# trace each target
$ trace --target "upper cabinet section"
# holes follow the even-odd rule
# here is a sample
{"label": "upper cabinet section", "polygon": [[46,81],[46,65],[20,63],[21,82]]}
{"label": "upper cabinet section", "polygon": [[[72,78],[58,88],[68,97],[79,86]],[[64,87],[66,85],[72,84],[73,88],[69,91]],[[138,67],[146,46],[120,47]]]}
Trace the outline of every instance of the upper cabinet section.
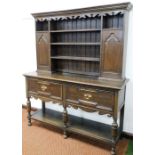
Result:
{"label": "upper cabinet section", "polygon": [[131,3],[122,3],[120,4],[107,5],[101,6],[78,9],[61,11],[39,13],[31,14],[35,17],[36,34],[36,38],[37,60],[38,71],[45,71],[53,73],[62,73],[89,75],[101,78],[111,78],[115,77],[123,80],[123,72],[125,64],[125,40],[126,29],[127,13],[132,7]]}

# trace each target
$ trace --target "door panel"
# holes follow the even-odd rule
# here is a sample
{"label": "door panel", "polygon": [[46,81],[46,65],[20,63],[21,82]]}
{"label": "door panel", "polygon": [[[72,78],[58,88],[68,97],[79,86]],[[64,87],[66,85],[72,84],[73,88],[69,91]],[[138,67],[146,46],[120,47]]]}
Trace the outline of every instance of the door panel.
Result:
{"label": "door panel", "polygon": [[107,72],[120,73],[122,72],[122,64],[123,46],[123,42],[122,40],[123,34],[122,30],[116,29],[112,30],[103,30],[103,60],[103,64],[102,69],[103,67],[103,72]]}
{"label": "door panel", "polygon": [[37,32],[36,37],[36,39],[37,43],[36,41],[37,53],[37,68],[40,70],[50,70],[50,55],[49,40],[49,34],[46,32],[40,32],[42,33]]}

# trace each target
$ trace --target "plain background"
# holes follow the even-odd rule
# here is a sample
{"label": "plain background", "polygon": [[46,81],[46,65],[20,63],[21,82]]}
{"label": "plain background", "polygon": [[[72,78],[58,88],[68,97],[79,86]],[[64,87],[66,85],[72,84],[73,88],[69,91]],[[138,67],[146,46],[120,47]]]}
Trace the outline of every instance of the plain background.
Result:
{"label": "plain background", "polygon": [[[18,155],[22,155],[22,117],[21,102],[25,102],[25,96],[24,92],[25,87],[23,83],[25,79],[22,77],[22,73],[36,70],[35,57],[35,46],[33,40],[35,40],[33,24],[28,23],[32,18],[30,13],[35,12],[57,10],[74,8],[97,5],[101,5],[110,3],[125,2],[120,0],[80,0],[73,1],[69,0],[62,1],[58,0],[57,1],[49,0],[16,0],[12,1],[6,0],[0,4],[0,68],[1,72],[0,79],[0,92],[1,96],[0,101],[0,143],[1,141],[0,153],[7,155],[13,154]],[[133,69],[134,67],[133,77],[134,85],[133,90],[134,128],[133,132],[134,136],[134,155],[145,155],[154,154],[154,145],[153,140],[155,137],[153,133],[155,129],[154,124],[155,117],[154,112],[155,107],[154,94],[155,82],[154,84],[155,75],[154,77],[155,60],[154,51],[155,41],[154,37],[155,33],[154,14],[154,7],[153,0],[142,1],[138,0],[132,2],[134,7],[133,12],[133,20],[132,24],[133,32]],[[128,111],[129,114],[132,118],[132,111]]]}

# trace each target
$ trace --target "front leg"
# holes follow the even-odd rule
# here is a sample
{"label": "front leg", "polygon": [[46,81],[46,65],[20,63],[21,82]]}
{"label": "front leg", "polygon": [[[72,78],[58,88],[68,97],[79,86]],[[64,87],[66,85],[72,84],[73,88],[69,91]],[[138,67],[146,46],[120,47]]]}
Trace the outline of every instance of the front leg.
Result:
{"label": "front leg", "polygon": [[116,119],[113,118],[112,129],[112,144],[111,155],[116,155],[116,143],[117,133],[118,135],[117,131],[118,127]]}
{"label": "front leg", "polygon": [[27,97],[27,107],[28,117],[27,115],[28,121],[28,126],[31,126],[32,125],[31,120],[31,106],[30,97]]}
{"label": "front leg", "polygon": [[44,115],[45,113],[45,108],[46,110],[45,105],[45,101],[42,101],[42,111]]}
{"label": "front leg", "polygon": [[64,126],[64,137],[65,139],[69,136],[67,136],[67,130],[66,132],[67,128],[68,116],[66,106],[64,106],[63,116]]}
{"label": "front leg", "polygon": [[124,104],[120,112],[120,133],[122,139],[122,137],[123,127],[124,115]]}

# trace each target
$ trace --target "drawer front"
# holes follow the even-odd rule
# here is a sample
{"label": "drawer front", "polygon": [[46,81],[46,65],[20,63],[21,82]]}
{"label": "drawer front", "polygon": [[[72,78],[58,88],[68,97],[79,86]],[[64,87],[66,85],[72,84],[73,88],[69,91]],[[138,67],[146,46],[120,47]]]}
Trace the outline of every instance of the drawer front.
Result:
{"label": "drawer front", "polygon": [[28,92],[31,93],[31,92],[41,96],[50,98],[62,100],[62,86],[61,84],[50,81],[44,80],[33,79],[29,79],[28,82]]}
{"label": "drawer front", "polygon": [[114,92],[96,88],[96,89],[89,87],[80,87],[73,85],[68,85],[66,86],[65,87],[66,95],[65,97],[66,101],[78,104],[79,105],[90,107],[92,107],[105,110],[111,110],[113,109],[114,101]]}

